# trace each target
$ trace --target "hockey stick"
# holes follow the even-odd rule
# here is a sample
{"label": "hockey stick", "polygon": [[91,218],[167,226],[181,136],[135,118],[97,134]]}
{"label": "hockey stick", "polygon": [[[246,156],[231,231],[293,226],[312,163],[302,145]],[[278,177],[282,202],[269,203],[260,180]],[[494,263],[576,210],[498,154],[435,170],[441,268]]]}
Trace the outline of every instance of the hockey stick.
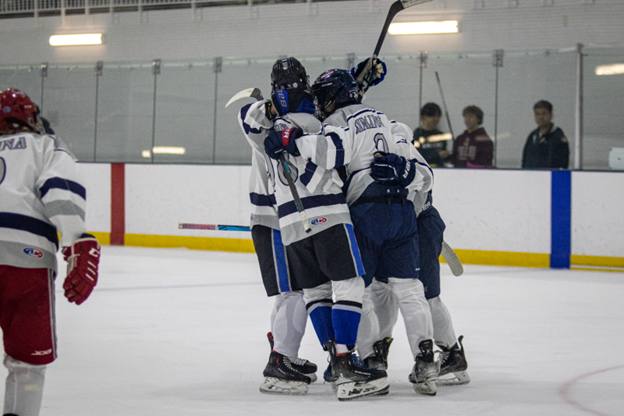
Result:
{"label": "hockey stick", "polygon": [[443,240],[442,246],[442,250],[441,254],[442,256],[448,264],[454,276],[459,276],[463,274],[463,266],[456,254],[450,246]]}
{"label": "hockey stick", "polygon": [[440,92],[444,109],[449,128],[451,134],[453,138],[455,137],[453,131],[448,111],[443,92],[441,83],[438,72],[436,71],[435,73]]}
{"label": "hockey stick", "polygon": [[254,98],[258,101],[263,100],[262,94],[260,90],[257,88],[249,88],[244,90],[243,90],[234,95],[227,103],[225,106],[226,108],[231,104],[236,101],[242,98],[246,98],[249,97]]}
{"label": "hockey stick", "polygon": [[[307,233],[311,232],[311,224],[306,215],[304,207],[293,180],[292,172],[283,152],[280,155],[279,161],[285,173],[285,176],[292,194],[295,206],[301,218],[305,232]],[[264,99],[260,89],[256,88],[250,88],[241,91],[233,96],[226,105],[226,107],[233,102],[241,98],[250,97],[255,98],[258,102]]]}
{"label": "hockey stick", "polygon": [[186,223],[185,223],[179,223],[178,226],[179,229],[205,230],[228,231],[251,231],[251,228],[249,226],[233,225],[211,224]]}
{"label": "hockey stick", "polygon": [[[377,57],[384,41],[389,27],[394,17],[401,11],[407,8],[420,4],[432,1],[434,0],[396,0],[390,7],[383,27],[372,56],[368,61],[364,69],[357,79],[358,83],[362,84],[366,77],[366,86],[370,85],[371,79],[367,79],[372,76],[372,66],[373,62]],[[366,88],[361,92],[366,92],[367,86]]]}

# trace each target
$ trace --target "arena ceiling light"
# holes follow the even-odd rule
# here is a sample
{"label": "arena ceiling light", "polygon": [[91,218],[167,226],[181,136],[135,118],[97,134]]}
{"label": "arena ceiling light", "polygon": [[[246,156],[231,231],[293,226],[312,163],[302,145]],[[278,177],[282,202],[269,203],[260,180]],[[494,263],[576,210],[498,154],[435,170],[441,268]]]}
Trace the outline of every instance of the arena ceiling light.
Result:
{"label": "arena ceiling light", "polygon": [[596,67],[595,72],[596,75],[611,75],[624,74],[624,64],[620,63],[621,64],[601,65]]}
{"label": "arena ceiling light", "polygon": [[98,45],[102,44],[102,33],[93,33],[91,34],[80,34],[58,35],[54,35],[49,38],[49,44],[52,46],[59,46],[82,45]]}
{"label": "arena ceiling light", "polygon": [[[184,155],[186,151],[185,147],[162,146],[155,146],[152,150],[154,154],[167,154]],[[143,150],[141,155],[145,158],[150,158],[151,154],[149,150]]]}
{"label": "arena ceiling light", "polygon": [[426,34],[458,33],[458,21],[455,20],[451,21],[440,21],[418,22],[408,22],[392,23],[389,28],[388,33],[392,35],[403,35]]}

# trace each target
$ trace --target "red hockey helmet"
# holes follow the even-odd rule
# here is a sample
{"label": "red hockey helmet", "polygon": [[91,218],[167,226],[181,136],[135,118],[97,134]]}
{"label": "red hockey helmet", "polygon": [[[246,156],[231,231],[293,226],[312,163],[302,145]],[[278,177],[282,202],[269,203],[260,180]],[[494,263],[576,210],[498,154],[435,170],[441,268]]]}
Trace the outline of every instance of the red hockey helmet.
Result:
{"label": "red hockey helmet", "polygon": [[10,88],[0,93],[0,131],[12,130],[20,126],[29,128],[30,130],[35,131],[38,110],[36,106],[25,93],[17,89]]}

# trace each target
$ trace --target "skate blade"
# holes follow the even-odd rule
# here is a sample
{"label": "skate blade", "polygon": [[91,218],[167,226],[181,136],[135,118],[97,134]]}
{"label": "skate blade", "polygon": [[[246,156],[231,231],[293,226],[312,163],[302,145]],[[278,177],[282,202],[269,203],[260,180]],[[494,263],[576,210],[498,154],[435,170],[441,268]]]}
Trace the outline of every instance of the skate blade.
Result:
{"label": "skate blade", "polygon": [[388,393],[389,389],[389,384],[386,377],[365,383],[360,383],[350,382],[339,384],[337,386],[337,396],[338,400],[343,401],[353,400],[372,395],[383,395]]}
{"label": "skate blade", "polygon": [[291,381],[285,381],[281,380],[271,377],[265,377],[265,382],[261,385],[259,389],[261,393],[269,394],[284,395],[307,395],[308,389],[307,384],[303,382]]}
{"label": "skate blade", "polygon": [[470,383],[470,377],[466,371],[459,371],[454,373],[448,374],[453,377],[447,378],[438,378],[437,384],[441,386],[449,386],[464,385]]}
{"label": "skate blade", "polygon": [[426,381],[421,383],[417,383],[413,384],[414,391],[420,394],[434,396],[437,394],[437,390],[436,381]]}

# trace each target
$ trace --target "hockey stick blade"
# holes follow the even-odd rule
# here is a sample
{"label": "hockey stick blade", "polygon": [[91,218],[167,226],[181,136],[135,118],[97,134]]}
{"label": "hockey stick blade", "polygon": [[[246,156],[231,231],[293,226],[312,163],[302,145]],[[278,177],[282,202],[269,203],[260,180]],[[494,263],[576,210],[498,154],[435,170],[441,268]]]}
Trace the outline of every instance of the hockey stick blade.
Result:
{"label": "hockey stick blade", "polygon": [[456,254],[450,246],[443,240],[442,246],[442,250],[441,254],[442,256],[448,264],[454,276],[459,276],[463,274],[463,266]]}
{"label": "hockey stick blade", "polygon": [[243,98],[255,98],[258,102],[264,99],[261,92],[258,88],[248,88],[237,93],[229,100],[225,106],[227,108],[231,104],[236,101]]}
{"label": "hockey stick blade", "polygon": [[251,230],[249,226],[234,225],[212,224],[183,223],[179,223],[178,226],[179,229],[205,230],[226,231],[247,231],[247,232]]}
{"label": "hockey stick blade", "polygon": [[[381,49],[381,47],[384,41],[390,25],[393,19],[400,11],[413,6],[433,1],[434,0],[396,0],[390,7],[383,27],[374,51],[372,56],[368,61],[366,67],[358,77],[357,80],[359,84],[362,84],[365,78],[369,76],[372,71],[372,63],[374,59],[376,59]],[[367,85],[370,85],[371,80],[367,80]]]}

